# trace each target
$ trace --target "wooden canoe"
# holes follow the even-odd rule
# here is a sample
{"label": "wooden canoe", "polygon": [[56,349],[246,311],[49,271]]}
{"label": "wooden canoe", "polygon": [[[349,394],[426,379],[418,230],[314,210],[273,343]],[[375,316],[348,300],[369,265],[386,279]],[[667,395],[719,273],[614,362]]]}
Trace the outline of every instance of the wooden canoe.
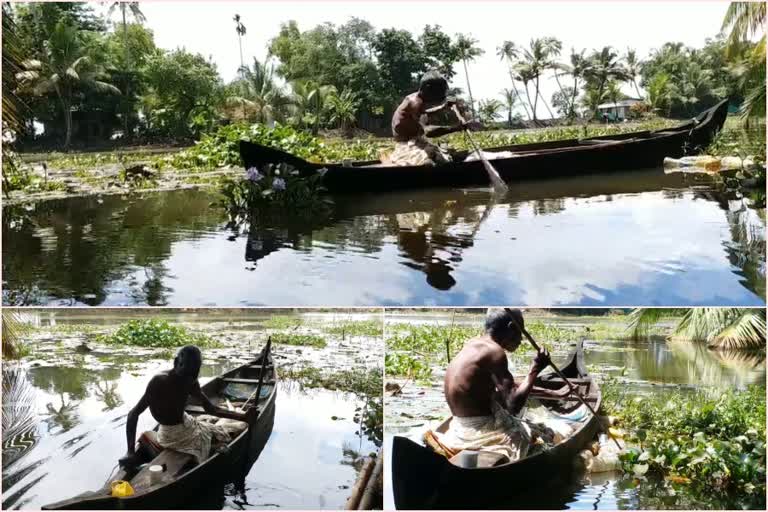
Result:
{"label": "wooden canoe", "polygon": [[[152,509],[175,508],[188,504],[192,508],[199,508],[197,497],[228,482],[242,480],[262,451],[273,429],[275,410],[277,374],[268,342],[260,354],[252,361],[217,377],[202,386],[202,390],[214,404],[225,407],[227,398],[234,404],[241,403],[251,396],[250,407],[257,403],[259,415],[247,428],[230,442],[227,451],[216,453],[198,465],[190,467],[190,456],[171,450],[164,450],[143,469],[129,473],[121,469],[105,486],[94,492],[87,492],[66,500],[43,506],[44,510],[65,509]],[[111,496],[111,481],[126,480],[134,487],[135,495],[118,499]],[[168,470],[158,484],[150,485],[148,478],[148,465],[167,463]],[[186,411],[193,416],[203,414],[202,406],[198,401],[190,399]],[[257,402],[255,395],[262,380]]]}
{"label": "wooden canoe", "polygon": [[[515,157],[494,159],[492,163],[504,180],[512,183],[523,180],[586,175],[593,173],[657,167],[661,166],[665,157],[679,157],[697,152],[706,147],[723,125],[727,115],[728,101],[724,100],[690,121],[672,129],[637,132],[593,138],[564,140],[486,148],[486,152],[509,151],[515,153]],[[391,166],[378,161],[360,161],[344,164],[310,162],[279,150],[241,140],[240,151],[245,168],[272,163],[285,162],[305,174],[312,174],[324,168],[323,186],[330,192],[379,192],[410,188],[488,186],[487,174],[480,161],[463,162],[469,153],[465,151],[456,154],[452,163],[436,166]]]}
{"label": "wooden canoe", "polygon": [[[445,457],[436,453],[432,449],[400,436],[393,436],[391,459],[392,489],[396,509],[421,509],[496,508],[501,504],[498,500],[513,499],[518,493],[527,492],[538,484],[545,482],[572,468],[577,455],[595,436],[599,428],[599,420],[587,413],[571,436],[544,452],[516,461],[493,467],[466,469],[453,464]],[[569,360],[561,369],[566,377],[574,379],[573,383],[597,411],[601,405],[601,394],[598,385],[586,372],[583,355],[583,346],[580,342]],[[543,402],[545,406],[559,413],[569,413],[580,407],[579,401],[570,400]],[[551,389],[560,389],[564,384],[553,372],[539,377],[535,385]],[[436,429],[443,432],[448,428],[450,417]]]}

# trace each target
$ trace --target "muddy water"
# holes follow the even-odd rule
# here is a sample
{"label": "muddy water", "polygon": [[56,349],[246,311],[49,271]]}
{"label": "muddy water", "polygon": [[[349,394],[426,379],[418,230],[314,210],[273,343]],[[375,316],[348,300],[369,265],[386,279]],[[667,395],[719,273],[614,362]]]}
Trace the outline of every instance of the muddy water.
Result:
{"label": "muddy water", "polygon": [[721,194],[705,178],[650,170],[520,184],[503,200],[493,204],[488,189],[418,191],[369,196],[339,197],[331,219],[317,219],[312,225],[278,221],[233,229],[207,192],[193,191],[70,199],[3,209],[3,300],[5,304],[238,306],[249,305],[483,305],[488,303],[594,305],[752,305],[765,303],[765,211],[750,208],[746,200]]}
{"label": "muddy water", "polygon": [[[102,486],[114,469],[118,459],[125,451],[125,423],[127,413],[139,399],[151,375],[170,366],[169,351],[133,348],[117,349],[93,343],[93,335],[111,327],[116,319],[102,319],[101,325],[91,324],[85,335],[61,312],[53,317],[58,327],[45,326],[29,337],[35,353],[18,363],[6,363],[3,368],[3,414],[13,415],[15,428],[3,432],[2,508],[31,509]],[[199,508],[342,508],[360,469],[361,457],[377,451],[380,438],[357,434],[361,429],[354,419],[356,407],[364,403],[357,395],[318,389],[304,389],[288,379],[279,384],[274,428],[265,449],[245,479],[245,493],[236,492],[233,486],[200,493]],[[204,350],[204,365],[201,371],[201,383],[248,360],[251,353],[260,348],[267,331],[257,326],[265,317],[254,320],[251,315],[205,321],[204,315],[197,314],[195,322],[183,314],[184,325],[218,336],[225,348]],[[274,351],[279,370],[309,366],[319,360],[336,362],[326,368],[364,370],[381,364],[381,340],[362,337],[341,341],[326,335],[329,346],[323,349],[275,345]],[[138,432],[152,428],[155,423],[149,414],[140,416]],[[81,354],[76,349],[85,339],[92,352]],[[49,324],[52,318],[46,311],[39,316],[39,323]],[[346,315],[344,320],[372,318],[376,315]],[[312,322],[330,321],[331,316],[316,315]]]}
{"label": "muddy water", "polygon": [[[753,384],[766,385],[765,353],[739,352],[735,351],[713,352],[698,344],[666,341],[659,339],[642,342],[631,342],[620,340],[591,340],[585,339],[585,360],[591,373],[601,378],[612,377],[623,383],[623,387],[629,395],[659,394],[713,387],[720,389],[739,388]],[[575,477],[569,480],[552,482],[528,496],[519,496],[515,503],[498,503],[498,508],[524,509],[528,508],[581,509],[636,509],[659,506],[657,491],[652,485],[639,486],[618,474],[608,473]],[[424,431],[434,426],[451,414],[444,400],[442,381],[445,369],[434,367],[432,380],[427,383],[408,382],[399,396],[385,395],[386,450],[390,445],[392,435],[401,435],[419,442]],[[420,318],[416,315],[387,315],[387,324],[452,322],[452,316],[431,314]],[[591,318],[583,322],[571,317],[555,318],[543,316],[542,321],[568,327],[588,327],[598,322],[624,325],[616,320]],[[531,358],[513,357],[509,364],[514,374],[526,374]],[[553,344],[553,360],[558,363],[567,357],[568,345]],[[687,496],[692,507],[711,508],[712,504],[708,499]],[[456,316],[455,322],[470,323],[472,318]],[[394,507],[390,494],[384,506]],[[481,326],[482,315],[474,319],[476,325]],[[398,379],[386,378],[385,382],[404,382]],[[386,482],[391,481],[391,474],[385,473]],[[675,508],[672,501],[666,507]]]}

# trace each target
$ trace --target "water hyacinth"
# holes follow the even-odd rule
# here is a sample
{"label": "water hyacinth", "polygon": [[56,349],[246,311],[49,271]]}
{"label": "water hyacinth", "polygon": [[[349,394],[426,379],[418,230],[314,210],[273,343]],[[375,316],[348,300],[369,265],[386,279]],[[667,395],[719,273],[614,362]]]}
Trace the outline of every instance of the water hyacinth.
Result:
{"label": "water hyacinth", "polygon": [[277,177],[273,180],[272,186],[273,190],[278,191],[282,191],[286,190],[286,183],[284,179]]}
{"label": "water hyacinth", "polygon": [[248,180],[255,183],[260,181],[264,177],[255,166],[246,169],[246,176]]}

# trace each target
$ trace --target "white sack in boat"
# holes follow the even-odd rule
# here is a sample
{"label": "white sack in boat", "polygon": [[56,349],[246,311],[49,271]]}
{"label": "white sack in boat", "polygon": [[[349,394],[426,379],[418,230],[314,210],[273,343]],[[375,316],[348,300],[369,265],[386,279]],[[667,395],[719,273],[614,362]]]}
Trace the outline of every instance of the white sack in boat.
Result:
{"label": "white sack in boat", "polygon": [[[516,154],[510,151],[506,151],[492,152],[481,151],[482,155],[487,159],[490,160],[507,158],[511,158],[517,156]],[[475,161],[479,160],[477,152],[473,151],[469,156],[465,158],[464,162]]]}

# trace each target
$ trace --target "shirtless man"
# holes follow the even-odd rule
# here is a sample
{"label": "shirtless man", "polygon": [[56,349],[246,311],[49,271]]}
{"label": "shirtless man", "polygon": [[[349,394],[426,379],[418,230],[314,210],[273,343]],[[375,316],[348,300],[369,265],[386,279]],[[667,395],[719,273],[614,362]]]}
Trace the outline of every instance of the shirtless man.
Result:
{"label": "shirtless man", "polygon": [[[508,368],[508,363],[505,351],[513,352],[521,345],[522,334],[517,325],[524,326],[522,313],[518,310],[512,310],[515,322],[505,310],[490,310],[485,323],[486,334],[468,342],[448,367],[444,383],[444,390],[447,402],[454,416],[463,417],[492,415],[492,402],[496,400],[513,415],[517,415],[523,408],[537,376],[549,364],[550,358],[546,349],[536,355],[529,373],[523,382],[516,384]],[[538,387],[537,392],[547,392]]]}
{"label": "shirtless man", "polygon": [[450,161],[450,156],[443,152],[436,146],[428,141],[426,137],[435,137],[461,131],[467,128],[476,129],[478,124],[472,121],[451,126],[431,126],[422,124],[422,116],[429,113],[434,113],[446,108],[451,108],[456,104],[455,100],[446,97],[448,86],[447,81],[438,73],[434,71],[429,71],[422,77],[418,91],[405,97],[393,115],[392,124],[392,130],[396,145],[395,150],[390,157],[390,163],[397,165],[418,165],[446,163]]}
{"label": "shirtless man", "polygon": [[172,448],[195,455],[200,463],[209,453],[212,440],[225,440],[228,435],[223,429],[216,429],[217,425],[205,425],[185,413],[188,397],[193,396],[200,400],[206,413],[220,417],[251,423],[258,411],[254,406],[244,414],[228,411],[213,405],[201,390],[198,379],[202,358],[199,348],[192,346],[185,346],[179,350],[174,360],[174,369],[161,372],[151,379],[144,394],[136,405],[128,414],[126,427],[127,443],[127,453],[118,461],[122,467],[134,467],[141,463],[135,451],[135,442],[137,423],[140,414],[149,408],[153,417],[160,425],[158,436],[159,445],[166,446],[163,442],[164,430],[177,429],[186,435],[185,446]]}

